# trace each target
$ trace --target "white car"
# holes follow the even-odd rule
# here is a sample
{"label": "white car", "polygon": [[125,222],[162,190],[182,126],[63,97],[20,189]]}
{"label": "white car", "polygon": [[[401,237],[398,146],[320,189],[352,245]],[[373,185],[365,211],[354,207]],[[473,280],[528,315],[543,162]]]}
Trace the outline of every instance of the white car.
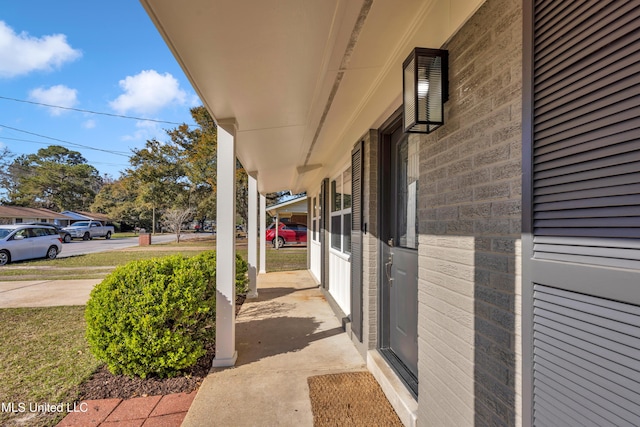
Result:
{"label": "white car", "polygon": [[103,226],[101,222],[91,220],[89,221],[83,221],[75,222],[70,226],[63,228],[63,231],[68,232],[72,238],[81,238],[84,240],[90,240],[96,237],[103,237],[108,240],[110,239],[115,230],[113,226]]}
{"label": "white car", "polygon": [[37,258],[42,258],[55,259],[62,249],[62,240],[55,228],[44,226],[15,224],[13,225],[0,225],[0,266],[5,265],[13,261],[23,260]]}

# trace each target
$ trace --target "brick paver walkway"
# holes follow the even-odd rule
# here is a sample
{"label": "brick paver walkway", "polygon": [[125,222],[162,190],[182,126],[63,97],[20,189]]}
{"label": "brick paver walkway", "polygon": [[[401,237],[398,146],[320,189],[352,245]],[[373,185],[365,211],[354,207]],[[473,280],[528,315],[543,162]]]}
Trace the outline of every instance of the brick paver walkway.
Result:
{"label": "brick paver walkway", "polygon": [[190,393],[183,393],[160,396],[152,396],[127,399],[106,399],[85,401],[78,405],[78,412],[69,413],[56,427],[69,427],[74,426],[89,427],[177,427],[182,423],[197,392],[197,390]]}

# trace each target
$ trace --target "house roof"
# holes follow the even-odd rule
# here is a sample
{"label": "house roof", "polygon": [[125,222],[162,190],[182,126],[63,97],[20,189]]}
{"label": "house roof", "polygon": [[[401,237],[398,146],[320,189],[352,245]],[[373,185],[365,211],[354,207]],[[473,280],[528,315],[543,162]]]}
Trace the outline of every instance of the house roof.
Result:
{"label": "house roof", "polygon": [[40,208],[32,208],[0,205],[0,217],[5,218],[33,218],[56,219],[69,219],[69,216],[46,209]]}
{"label": "house roof", "polygon": [[280,213],[285,212],[293,212],[306,213],[308,209],[307,208],[307,197],[308,196],[304,195],[276,204],[266,207],[266,211],[273,216],[276,212]]}
{"label": "house roof", "polygon": [[94,213],[82,211],[63,211],[63,214],[74,220],[89,220],[108,221],[112,221],[107,215],[98,213]]}
{"label": "house roof", "polygon": [[140,0],[205,106],[219,125],[230,130],[229,118],[236,124],[236,154],[247,171],[257,179],[259,193],[290,190],[294,193],[315,190],[319,180],[335,172],[338,163],[346,161],[354,143],[371,128],[379,127],[401,104],[402,82],[402,62],[415,46],[440,48],[481,4],[484,0],[374,0],[268,0],[248,2],[233,0],[193,0],[186,4],[172,0]]}

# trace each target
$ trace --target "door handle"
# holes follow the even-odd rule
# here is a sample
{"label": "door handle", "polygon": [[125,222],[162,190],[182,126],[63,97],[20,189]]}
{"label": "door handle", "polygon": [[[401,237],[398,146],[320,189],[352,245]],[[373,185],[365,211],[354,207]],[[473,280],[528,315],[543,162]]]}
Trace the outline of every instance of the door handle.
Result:
{"label": "door handle", "polygon": [[389,285],[392,286],[394,278],[392,277],[391,273],[391,269],[393,262],[393,252],[389,252],[389,255],[388,262],[385,263],[385,272]]}

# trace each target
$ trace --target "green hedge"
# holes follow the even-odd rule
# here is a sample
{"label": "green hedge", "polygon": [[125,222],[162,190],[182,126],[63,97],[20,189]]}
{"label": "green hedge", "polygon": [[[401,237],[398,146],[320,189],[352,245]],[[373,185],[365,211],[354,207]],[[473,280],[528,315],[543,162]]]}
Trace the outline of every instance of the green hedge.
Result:
{"label": "green hedge", "polygon": [[[177,255],[147,260],[133,261],[117,268],[92,290],[85,312],[87,327],[87,338],[92,353],[100,360],[106,363],[112,373],[140,376],[156,375],[161,377],[174,376],[194,364],[206,351],[206,344],[214,338],[216,263],[214,250],[189,258]],[[238,294],[246,292],[247,278],[247,263],[238,255],[236,261],[236,290]]]}

